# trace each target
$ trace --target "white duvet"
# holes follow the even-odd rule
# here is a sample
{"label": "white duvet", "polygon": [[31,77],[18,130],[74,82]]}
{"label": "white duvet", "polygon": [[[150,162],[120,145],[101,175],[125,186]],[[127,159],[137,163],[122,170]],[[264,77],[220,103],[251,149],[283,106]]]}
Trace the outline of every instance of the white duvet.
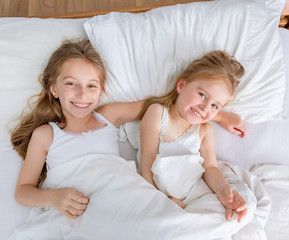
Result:
{"label": "white duvet", "polygon": [[259,178],[262,182],[268,192],[271,199],[272,205],[269,218],[266,224],[265,228],[266,234],[268,239],[273,240],[289,240],[289,177],[289,166],[278,164],[264,164],[254,166],[251,172]]}
{"label": "white duvet", "polygon": [[[201,210],[194,212],[187,212],[168,199],[166,195],[156,189],[148,183],[135,171],[135,167],[123,158],[111,155],[93,154],[78,158],[70,162],[64,163],[50,170],[44,183],[43,188],[57,189],[71,186],[90,198],[89,203],[84,214],[76,219],[69,219],[53,208],[33,208],[26,223],[12,234],[11,239],[54,239],[61,239],[132,240],[199,240],[222,239],[264,239],[264,227],[270,211],[270,199],[259,179],[240,167],[219,163],[221,168],[228,181],[236,182],[245,181],[248,187],[250,194],[243,197],[249,200],[249,214],[241,223],[237,223],[236,218],[230,221],[225,221],[224,211],[209,211]],[[202,209],[206,209],[207,202],[205,196],[199,203]]]}

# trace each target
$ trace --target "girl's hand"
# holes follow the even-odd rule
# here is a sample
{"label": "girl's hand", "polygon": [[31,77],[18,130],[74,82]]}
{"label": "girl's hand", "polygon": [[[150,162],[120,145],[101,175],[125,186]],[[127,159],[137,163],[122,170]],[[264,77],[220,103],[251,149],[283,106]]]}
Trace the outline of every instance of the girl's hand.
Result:
{"label": "girl's hand", "polygon": [[217,193],[217,196],[226,209],[226,220],[230,220],[233,215],[233,211],[235,211],[238,215],[238,222],[241,222],[244,217],[246,216],[247,212],[247,204],[246,202],[239,193],[228,184],[226,186]]}
{"label": "girl's hand", "polygon": [[241,118],[239,115],[230,112],[220,111],[219,112],[217,116],[216,116],[214,120],[220,124],[223,127],[230,132],[243,138],[246,136],[248,129],[247,125],[245,123]]}
{"label": "girl's hand", "polygon": [[52,205],[53,207],[62,213],[66,216],[70,218],[75,218],[83,214],[87,206],[89,199],[86,197],[81,193],[73,189],[69,188],[65,188],[61,189],[55,190],[55,194],[53,194]]}
{"label": "girl's hand", "polygon": [[173,201],[182,208],[186,207],[185,206],[185,204],[180,200],[170,196],[169,199],[171,199]]}

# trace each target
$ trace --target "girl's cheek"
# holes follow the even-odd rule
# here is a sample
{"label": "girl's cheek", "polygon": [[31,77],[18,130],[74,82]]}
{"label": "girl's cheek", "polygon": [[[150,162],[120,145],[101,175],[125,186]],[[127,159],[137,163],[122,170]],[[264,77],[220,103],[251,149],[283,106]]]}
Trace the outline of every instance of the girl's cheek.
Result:
{"label": "girl's cheek", "polygon": [[208,113],[207,117],[207,121],[213,120],[217,114],[217,111],[213,111],[213,112]]}

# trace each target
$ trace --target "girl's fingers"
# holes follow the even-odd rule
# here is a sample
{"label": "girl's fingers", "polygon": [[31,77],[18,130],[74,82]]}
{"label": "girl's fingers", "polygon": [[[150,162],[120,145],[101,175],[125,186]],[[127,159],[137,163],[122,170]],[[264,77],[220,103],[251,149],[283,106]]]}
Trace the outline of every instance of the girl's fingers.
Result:
{"label": "girl's fingers", "polygon": [[235,129],[231,130],[231,134],[232,133],[242,138],[244,138],[246,134],[246,133],[238,129],[234,128]]}
{"label": "girl's fingers", "polygon": [[86,204],[82,204],[74,201],[73,200],[70,202],[70,206],[74,208],[74,209],[81,210],[85,210],[87,206]]}
{"label": "girl's fingers", "polygon": [[84,210],[82,209],[76,209],[71,206],[68,206],[67,210],[66,211],[70,214],[77,217],[78,216],[83,214]]}
{"label": "girl's fingers", "polygon": [[71,218],[76,218],[77,216],[70,213],[70,212],[66,210],[62,212],[66,217]]}
{"label": "girl's fingers", "polygon": [[238,215],[238,222],[241,222],[246,215],[247,213],[247,209],[242,210],[244,211],[238,212],[237,211]]}
{"label": "girl's fingers", "polygon": [[76,202],[84,204],[87,204],[89,199],[80,193],[79,192],[75,192],[72,197],[72,201],[73,200]]}
{"label": "girl's fingers", "polygon": [[233,214],[233,210],[229,208],[226,208],[226,219],[229,220],[230,220]]}
{"label": "girl's fingers", "polygon": [[240,203],[240,204],[236,209],[237,212],[240,212],[246,209],[247,208],[247,204],[245,203]]}

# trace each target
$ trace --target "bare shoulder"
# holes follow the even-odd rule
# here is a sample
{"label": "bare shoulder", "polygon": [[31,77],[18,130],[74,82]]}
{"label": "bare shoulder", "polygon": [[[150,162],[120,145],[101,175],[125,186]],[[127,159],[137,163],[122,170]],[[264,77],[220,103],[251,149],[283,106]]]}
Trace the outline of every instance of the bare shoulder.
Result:
{"label": "bare shoulder", "polygon": [[157,116],[162,116],[163,111],[164,107],[163,105],[156,103],[152,104],[148,107],[148,108],[145,115],[147,114]]}
{"label": "bare shoulder", "polygon": [[153,131],[158,133],[161,127],[161,121],[164,107],[160,104],[155,103],[155,104],[150,105],[144,115],[141,121],[141,129],[149,129]]}
{"label": "bare shoulder", "polygon": [[33,135],[37,136],[38,137],[42,137],[48,135],[54,136],[53,135],[53,131],[52,127],[48,124],[44,124],[38,127],[33,131]]}
{"label": "bare shoulder", "polygon": [[52,127],[48,124],[45,124],[38,127],[33,131],[31,139],[32,142],[35,142],[42,145],[45,149],[48,149],[51,144],[53,140],[53,131]]}
{"label": "bare shoulder", "polygon": [[200,125],[200,130],[199,135],[200,133],[200,137],[201,141],[204,137],[208,136],[211,136],[213,133],[213,128],[211,124],[209,123],[204,123]]}

